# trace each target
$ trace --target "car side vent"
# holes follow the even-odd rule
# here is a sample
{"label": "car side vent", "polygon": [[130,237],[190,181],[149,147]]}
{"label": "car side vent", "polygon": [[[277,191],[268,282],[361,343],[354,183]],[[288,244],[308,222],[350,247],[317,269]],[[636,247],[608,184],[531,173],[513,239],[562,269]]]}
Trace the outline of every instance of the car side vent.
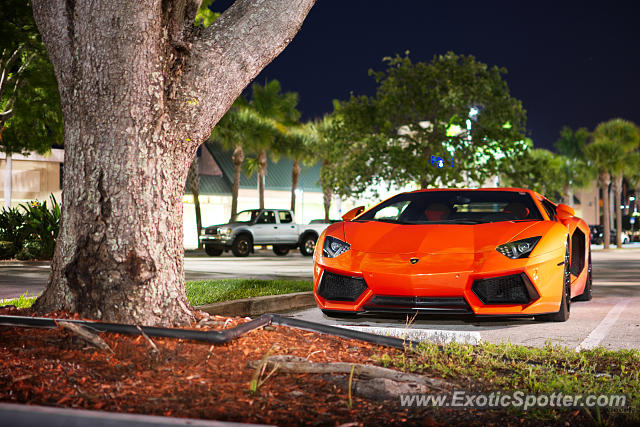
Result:
{"label": "car side vent", "polygon": [[348,301],[352,302],[357,300],[358,298],[367,288],[366,283],[363,278],[346,276],[324,271],[317,292],[322,298],[333,301]]}
{"label": "car side vent", "polygon": [[526,304],[540,297],[525,273],[520,274],[475,280],[472,286],[472,290],[477,297],[485,304]]}
{"label": "car side vent", "polygon": [[572,248],[571,256],[570,271],[572,275],[578,276],[582,271],[585,265],[585,234],[581,230],[577,228],[574,232],[571,239],[571,250]]}

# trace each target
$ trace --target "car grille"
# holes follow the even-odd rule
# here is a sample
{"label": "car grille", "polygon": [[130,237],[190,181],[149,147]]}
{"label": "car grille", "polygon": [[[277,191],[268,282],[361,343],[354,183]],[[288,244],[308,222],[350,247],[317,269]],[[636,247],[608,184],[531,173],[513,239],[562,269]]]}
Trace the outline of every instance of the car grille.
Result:
{"label": "car grille", "polygon": [[526,275],[523,273],[513,275],[484,279],[475,280],[472,286],[472,290],[477,297],[485,304],[526,304],[534,300],[539,298],[539,295]]}
{"label": "car grille", "polygon": [[462,297],[429,297],[407,296],[390,296],[376,295],[367,302],[363,308],[368,311],[398,311],[405,312],[409,311],[430,312],[434,312],[452,314],[464,314],[472,312],[466,300]]}
{"label": "car grille", "polygon": [[317,291],[318,295],[327,300],[338,301],[356,301],[358,298],[367,288],[366,282],[363,278],[346,276],[324,271]]}
{"label": "car grille", "polygon": [[205,234],[208,235],[213,235],[217,234],[217,230],[219,229],[213,228],[208,228],[206,229],[205,230]]}

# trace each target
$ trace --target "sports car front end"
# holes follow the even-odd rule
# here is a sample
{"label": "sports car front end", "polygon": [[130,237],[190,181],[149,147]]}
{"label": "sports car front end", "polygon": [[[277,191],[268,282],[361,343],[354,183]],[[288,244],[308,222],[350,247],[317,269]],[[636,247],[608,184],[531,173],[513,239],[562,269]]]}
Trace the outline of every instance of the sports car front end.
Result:
{"label": "sports car front end", "polygon": [[[484,193],[477,199],[468,191],[437,194],[433,197],[409,197],[409,203],[383,202],[355,219],[331,225],[319,238],[314,255],[314,291],[317,304],[325,313],[405,312],[465,313],[479,315],[527,316],[557,312],[560,306],[568,230],[560,224],[532,212],[536,205],[532,202],[520,213],[528,211],[525,219],[504,210],[518,201],[498,197],[492,209],[487,209],[486,201],[491,201],[495,194]],[[448,200],[448,218],[427,216],[426,220],[411,220],[417,211],[423,212],[425,206]],[[398,212],[375,214],[391,206],[399,207]],[[482,215],[472,215],[474,209],[482,211]],[[514,198],[530,196],[519,194]]]}

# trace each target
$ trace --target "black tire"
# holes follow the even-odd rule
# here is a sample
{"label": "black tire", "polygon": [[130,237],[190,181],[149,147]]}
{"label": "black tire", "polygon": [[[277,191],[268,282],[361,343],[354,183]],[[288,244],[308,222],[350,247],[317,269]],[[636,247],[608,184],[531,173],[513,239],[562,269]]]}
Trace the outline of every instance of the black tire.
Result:
{"label": "black tire", "polygon": [[587,279],[583,293],[575,298],[574,297],[574,301],[588,301],[592,300],[592,269],[591,254],[591,250],[589,246],[588,274]]}
{"label": "black tire", "polygon": [[285,256],[289,253],[290,249],[290,247],[285,245],[273,245],[273,251],[276,255],[281,256]]}
{"label": "black tire", "polygon": [[341,319],[348,318],[353,318],[357,317],[357,313],[355,312],[348,311],[326,310],[322,309],[323,314],[328,317],[333,318]]}
{"label": "black tire", "polygon": [[205,252],[210,256],[220,256],[223,252],[223,248],[218,246],[206,245],[205,246]]}
{"label": "black tire", "polygon": [[317,240],[317,236],[311,233],[310,233],[303,236],[300,242],[299,248],[300,252],[303,256],[312,256],[314,251]]}
{"label": "black tire", "polygon": [[232,253],[237,257],[247,257],[250,253],[252,248],[252,244],[251,237],[245,234],[237,236],[234,240],[232,244]]}
{"label": "black tire", "polygon": [[568,320],[570,313],[570,306],[571,302],[570,293],[570,268],[569,245],[567,241],[566,250],[564,260],[563,287],[564,292],[563,292],[559,311],[555,313],[552,313],[535,316],[535,320],[551,322],[564,322]]}

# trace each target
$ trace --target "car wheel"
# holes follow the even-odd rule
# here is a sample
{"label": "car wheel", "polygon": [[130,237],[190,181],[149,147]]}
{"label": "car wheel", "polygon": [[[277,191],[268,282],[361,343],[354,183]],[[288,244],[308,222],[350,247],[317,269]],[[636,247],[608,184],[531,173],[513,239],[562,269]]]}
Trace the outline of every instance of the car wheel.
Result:
{"label": "car wheel", "polygon": [[574,297],[574,301],[590,301],[592,298],[592,269],[591,254],[591,250],[589,246],[588,274],[587,279],[583,293],[575,298]]}
{"label": "car wheel", "polygon": [[290,250],[291,249],[287,246],[281,245],[273,245],[273,251],[276,255],[280,256],[284,256],[288,254]]}
{"label": "car wheel", "polygon": [[628,244],[629,243],[629,239],[625,237],[622,243],[624,244]]}
{"label": "car wheel", "polygon": [[304,256],[312,256],[316,246],[317,238],[314,234],[306,234],[302,239],[300,243],[300,253]]}
{"label": "car wheel", "polygon": [[570,294],[570,276],[569,253],[569,245],[567,244],[564,260],[564,268],[562,288],[563,289],[562,298],[560,304],[559,312],[535,316],[535,319],[540,321],[563,322],[568,320],[570,313],[570,305],[571,301]]}
{"label": "car wheel", "polygon": [[346,311],[330,310],[326,310],[322,309],[323,314],[328,317],[333,318],[352,318],[357,317],[357,313],[356,312]]}
{"label": "car wheel", "polygon": [[235,257],[247,257],[251,251],[252,245],[250,237],[246,235],[241,235],[236,237],[232,244],[232,251]]}
{"label": "car wheel", "polygon": [[223,248],[216,246],[209,245],[205,245],[205,252],[210,256],[220,256],[223,252]]}

